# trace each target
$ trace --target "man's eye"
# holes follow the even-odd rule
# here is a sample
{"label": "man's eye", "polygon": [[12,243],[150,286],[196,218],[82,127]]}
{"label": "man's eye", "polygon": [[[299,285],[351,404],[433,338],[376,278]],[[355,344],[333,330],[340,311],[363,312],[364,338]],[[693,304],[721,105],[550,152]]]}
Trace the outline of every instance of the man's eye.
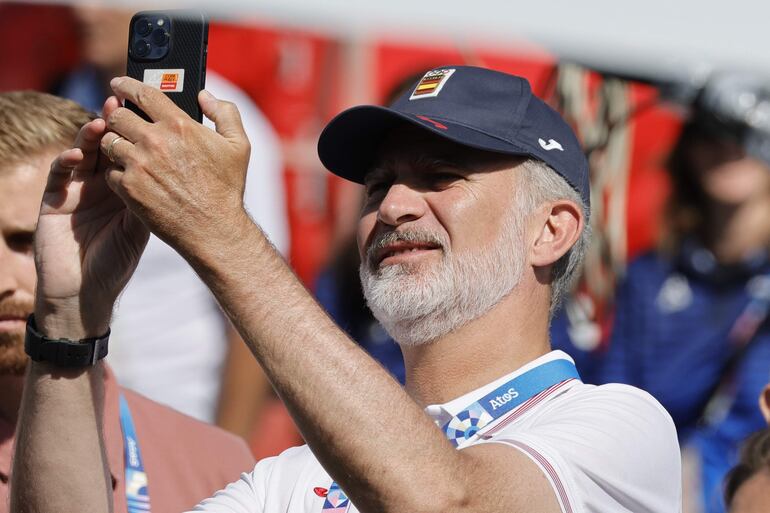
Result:
{"label": "man's eye", "polygon": [[456,173],[448,172],[439,172],[435,173],[430,173],[429,179],[433,184],[440,185],[448,185],[463,178],[462,176]]}
{"label": "man's eye", "polygon": [[8,246],[14,251],[26,253],[32,250],[34,241],[34,234],[30,232],[24,232],[22,233],[15,233],[10,235],[7,240]]}

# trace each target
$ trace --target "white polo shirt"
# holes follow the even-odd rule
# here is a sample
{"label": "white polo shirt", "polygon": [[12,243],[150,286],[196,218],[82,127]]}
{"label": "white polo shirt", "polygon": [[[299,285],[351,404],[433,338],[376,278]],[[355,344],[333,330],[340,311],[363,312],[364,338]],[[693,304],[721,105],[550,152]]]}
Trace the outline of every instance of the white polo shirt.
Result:
{"label": "white polo shirt", "polygon": [[[679,446],[673,421],[660,404],[647,393],[633,387],[617,384],[594,386],[572,379],[552,386],[486,426],[461,445],[461,449],[479,443],[502,443],[521,451],[537,464],[552,486],[564,513],[676,513],[681,511],[681,474]],[[333,482],[307,446],[289,449],[278,456],[260,461],[252,471],[196,507],[195,511],[226,513],[322,513],[325,492]],[[536,367],[558,359],[572,360],[562,351],[554,351],[497,380],[443,405],[428,406],[425,411],[440,424],[510,380]],[[351,506],[348,513],[357,513],[356,507]]]}

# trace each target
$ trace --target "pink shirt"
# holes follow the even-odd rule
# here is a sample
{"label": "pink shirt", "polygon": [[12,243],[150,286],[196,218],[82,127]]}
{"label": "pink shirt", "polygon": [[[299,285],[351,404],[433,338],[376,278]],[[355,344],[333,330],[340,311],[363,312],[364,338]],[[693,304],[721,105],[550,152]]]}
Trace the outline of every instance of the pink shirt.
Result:
{"label": "pink shirt", "polygon": [[[128,390],[122,389],[129,405],[134,422],[148,480],[151,508],[154,513],[174,513],[192,509],[197,503],[238,478],[242,472],[250,471],[254,466],[254,460],[243,440],[218,428],[195,420]],[[125,513],[127,509],[124,482],[125,478],[123,438],[119,418],[119,388],[112,373],[107,369],[105,381],[105,435],[106,449],[114,485],[114,513]],[[0,418],[0,513],[9,513],[9,477],[14,437],[14,427]]]}

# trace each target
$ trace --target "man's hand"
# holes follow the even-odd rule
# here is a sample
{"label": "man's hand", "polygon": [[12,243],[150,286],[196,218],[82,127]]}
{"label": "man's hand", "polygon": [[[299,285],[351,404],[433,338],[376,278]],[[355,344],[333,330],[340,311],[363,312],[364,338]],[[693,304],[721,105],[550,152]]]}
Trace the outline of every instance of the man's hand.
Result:
{"label": "man's hand", "polygon": [[[196,242],[204,242],[213,235],[232,229],[234,220],[244,218],[243,197],[250,146],[243,129],[238,111],[234,104],[217,100],[207,92],[200,92],[199,101],[204,114],[215,122],[216,133],[194,121],[161,92],[131,78],[115,78],[110,84],[119,99],[133,102],[152,119],[152,123],[147,122],[128,109],[119,107],[118,99],[110,98],[104,108],[109,132],[103,137],[101,143],[104,152],[114,143],[112,154],[117,167],[108,172],[108,183],[153,232],[184,254],[195,253]],[[118,134],[125,139],[113,143]]]}
{"label": "man's hand", "polygon": [[104,175],[108,170],[104,156],[100,156],[99,143],[105,131],[105,120],[97,119],[81,127],[73,148],[61,153],[52,165],[43,198],[35,239],[35,255],[38,278],[36,298],[36,317],[39,327],[50,337],[83,338],[103,334],[108,328],[114,302],[135,268],[150,233],[106,184]]}

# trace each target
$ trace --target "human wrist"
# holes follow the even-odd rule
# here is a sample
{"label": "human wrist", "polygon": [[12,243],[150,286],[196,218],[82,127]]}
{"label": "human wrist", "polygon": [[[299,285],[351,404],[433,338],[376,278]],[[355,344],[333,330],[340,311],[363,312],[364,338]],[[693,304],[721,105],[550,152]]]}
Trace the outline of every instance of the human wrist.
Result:
{"label": "human wrist", "polygon": [[52,339],[68,339],[74,341],[97,337],[106,333],[109,328],[111,313],[111,308],[105,312],[100,309],[86,309],[81,307],[79,302],[72,301],[68,302],[37,300],[34,313],[37,328],[42,335]]}
{"label": "human wrist", "polygon": [[204,224],[194,233],[180,241],[178,249],[181,254],[195,269],[200,267],[207,268],[214,267],[237,254],[240,254],[239,248],[250,238],[251,232],[255,228],[254,223],[242,205],[228,211],[220,211],[215,218],[210,219],[208,223]]}

